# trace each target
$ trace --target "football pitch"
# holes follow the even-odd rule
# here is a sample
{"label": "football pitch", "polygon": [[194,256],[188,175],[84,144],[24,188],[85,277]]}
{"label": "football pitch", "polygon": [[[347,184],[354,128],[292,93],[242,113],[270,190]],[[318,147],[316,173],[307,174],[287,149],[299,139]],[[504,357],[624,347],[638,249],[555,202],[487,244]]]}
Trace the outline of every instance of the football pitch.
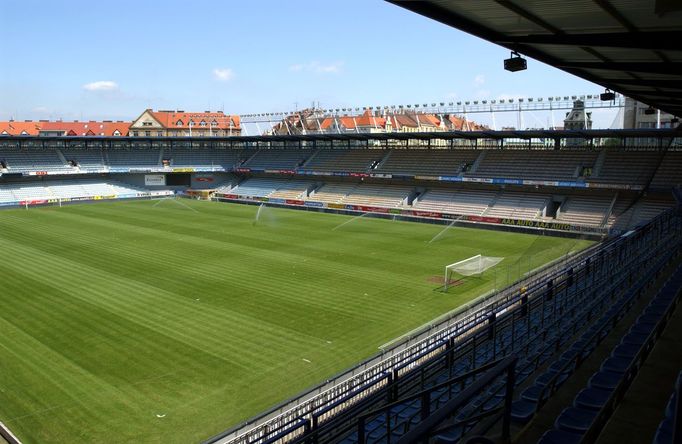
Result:
{"label": "football pitch", "polygon": [[[547,262],[592,244],[588,241],[456,227],[443,231],[445,226],[268,208],[253,206],[171,199],[117,202],[0,211],[0,419],[25,443],[180,443],[199,442],[231,427],[378,352],[377,347]],[[445,265],[479,254],[506,258],[480,277],[466,278],[443,294],[440,290]]]}

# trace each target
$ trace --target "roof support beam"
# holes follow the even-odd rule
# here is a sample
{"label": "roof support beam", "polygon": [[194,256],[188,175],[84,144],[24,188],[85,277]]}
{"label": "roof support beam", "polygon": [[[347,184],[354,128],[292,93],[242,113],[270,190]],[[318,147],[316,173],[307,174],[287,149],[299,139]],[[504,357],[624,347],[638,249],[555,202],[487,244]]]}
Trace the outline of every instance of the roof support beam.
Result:
{"label": "roof support beam", "polygon": [[659,32],[606,33],[571,34],[553,35],[548,34],[544,35],[509,36],[495,42],[501,44],[530,44],[553,45],[585,46],[598,47],[628,48],[658,50],[679,50],[680,41],[682,41],[682,31],[661,31]]}
{"label": "roof support beam", "polygon": [[669,74],[682,72],[682,62],[671,62],[667,63],[663,62],[611,62],[607,63],[597,62],[576,62],[560,61],[555,65],[561,68],[593,69],[602,70],[628,71],[645,73],[662,74]]}

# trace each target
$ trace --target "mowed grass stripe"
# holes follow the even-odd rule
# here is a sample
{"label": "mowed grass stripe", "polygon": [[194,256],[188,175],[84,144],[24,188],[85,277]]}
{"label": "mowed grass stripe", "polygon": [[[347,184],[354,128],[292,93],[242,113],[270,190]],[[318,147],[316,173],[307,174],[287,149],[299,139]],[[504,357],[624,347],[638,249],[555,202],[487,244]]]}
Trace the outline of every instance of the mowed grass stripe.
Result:
{"label": "mowed grass stripe", "polygon": [[[197,325],[194,316],[203,310],[193,303],[184,299],[178,299],[172,294],[155,287],[135,281],[122,279],[114,275],[63,259],[59,261],[51,255],[33,255],[31,260],[25,259],[12,242],[5,242],[6,252],[12,254],[14,260],[5,266],[10,272],[19,273],[23,270],[40,270],[44,271],[31,277],[35,280],[63,291],[78,290],[73,297],[79,298],[84,302],[89,302],[106,309],[111,313],[135,322],[141,326],[146,326],[206,353],[219,357],[224,344],[209,334],[215,328],[223,323],[239,323],[245,329],[258,333],[274,343],[289,339],[281,330],[273,331],[262,323],[226,311],[220,316],[209,311],[200,315],[210,321]],[[96,283],[88,278],[99,272],[100,279]],[[242,339],[247,344],[251,336],[245,335]],[[306,346],[319,345],[318,341],[305,344]],[[250,362],[257,354],[245,361]]]}
{"label": "mowed grass stripe", "polygon": [[[182,201],[198,213],[173,202],[134,201],[0,212],[0,243],[10,261],[0,264],[0,276],[11,283],[1,295],[0,327],[13,333],[9,338],[0,337],[0,420],[12,419],[10,425],[25,442],[198,442],[375,353],[377,346],[467,301],[491,287],[491,276],[468,280],[451,293],[442,295],[427,278],[442,273],[443,265],[478,253],[505,257],[507,264],[532,253],[536,262],[551,260],[571,248],[583,248],[588,242],[457,228],[450,229],[438,242],[426,243],[444,227],[363,218],[331,231],[350,217],[265,208],[257,225],[252,224],[258,207],[189,201]],[[50,367],[42,373],[35,366]]]}

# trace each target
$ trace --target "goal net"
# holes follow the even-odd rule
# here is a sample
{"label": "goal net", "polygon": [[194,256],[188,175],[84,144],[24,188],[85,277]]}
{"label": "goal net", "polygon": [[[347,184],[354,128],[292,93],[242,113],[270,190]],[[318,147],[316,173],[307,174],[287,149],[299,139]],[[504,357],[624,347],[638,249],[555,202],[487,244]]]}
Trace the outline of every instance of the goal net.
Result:
{"label": "goal net", "polygon": [[501,257],[492,257],[484,256],[479,254],[470,258],[445,266],[444,289],[446,292],[452,280],[453,275],[457,274],[463,276],[470,276],[479,275],[500,262],[505,258]]}

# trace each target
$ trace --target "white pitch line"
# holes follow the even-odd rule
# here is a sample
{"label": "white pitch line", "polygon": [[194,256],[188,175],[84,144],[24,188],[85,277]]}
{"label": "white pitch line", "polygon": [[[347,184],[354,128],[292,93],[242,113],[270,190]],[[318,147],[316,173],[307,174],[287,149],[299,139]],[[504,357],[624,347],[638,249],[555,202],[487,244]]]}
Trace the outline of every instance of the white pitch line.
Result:
{"label": "white pitch line", "polygon": [[311,361],[307,359],[303,358],[302,359],[302,360],[308,363],[311,363]]}

